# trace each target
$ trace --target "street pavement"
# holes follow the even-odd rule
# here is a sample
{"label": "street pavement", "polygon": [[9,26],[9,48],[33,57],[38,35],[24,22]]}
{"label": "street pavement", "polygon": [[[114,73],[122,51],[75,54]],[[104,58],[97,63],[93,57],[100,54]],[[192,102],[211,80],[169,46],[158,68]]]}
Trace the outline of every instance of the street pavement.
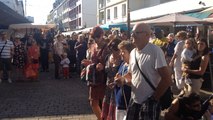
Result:
{"label": "street pavement", "polygon": [[4,81],[0,85],[0,120],[97,120],[91,109],[89,105],[88,96],[88,88],[85,83],[81,81],[76,75],[73,75],[72,78],[64,80],[65,79],[55,80],[53,76],[54,76],[53,71],[48,72],[44,72],[40,73],[39,82],[14,82],[10,84]]}
{"label": "street pavement", "polygon": [[[10,84],[4,81],[0,85],[0,120],[97,120],[91,109],[89,105],[88,96],[88,88],[84,82],[80,81],[80,78],[73,74],[71,79],[66,79],[54,80],[53,68],[50,72],[41,72],[39,76],[39,82],[14,82]],[[209,96],[212,92],[201,91],[201,96]],[[164,116],[164,112],[162,112],[161,117]]]}

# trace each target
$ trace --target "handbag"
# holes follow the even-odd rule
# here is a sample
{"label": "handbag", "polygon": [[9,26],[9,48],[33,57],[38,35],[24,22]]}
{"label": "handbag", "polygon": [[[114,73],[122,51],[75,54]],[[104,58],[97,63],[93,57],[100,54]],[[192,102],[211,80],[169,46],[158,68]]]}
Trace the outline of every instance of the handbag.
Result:
{"label": "handbag", "polygon": [[[162,110],[166,109],[170,107],[173,100],[173,94],[171,90],[171,87],[169,87],[161,97],[159,103],[160,101],[161,109]],[[135,58],[136,64],[140,72],[144,78],[145,80],[154,91],[156,91],[156,88],[154,86],[145,75],[140,68],[136,57],[136,50],[135,52]]]}

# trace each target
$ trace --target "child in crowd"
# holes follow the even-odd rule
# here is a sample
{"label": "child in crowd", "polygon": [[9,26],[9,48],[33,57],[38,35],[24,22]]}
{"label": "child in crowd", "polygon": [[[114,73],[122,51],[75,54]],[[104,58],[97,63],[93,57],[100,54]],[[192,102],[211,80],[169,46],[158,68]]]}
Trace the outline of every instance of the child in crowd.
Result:
{"label": "child in crowd", "polygon": [[63,75],[64,79],[68,79],[69,77],[69,65],[70,61],[67,57],[67,53],[63,53],[62,59],[60,63],[62,66]]}
{"label": "child in crowd", "polygon": [[[187,68],[189,68],[190,64],[190,62],[194,60],[195,59],[197,58],[193,58],[195,53],[196,53],[196,49],[193,47],[195,46],[194,43],[194,39],[190,38],[185,40],[184,48],[181,54],[181,57],[182,67]],[[191,80],[188,78],[188,74],[184,72],[183,72],[181,80],[182,80],[186,83],[184,84],[192,84]],[[191,89],[189,85],[187,87],[187,91],[192,91],[189,89]]]}

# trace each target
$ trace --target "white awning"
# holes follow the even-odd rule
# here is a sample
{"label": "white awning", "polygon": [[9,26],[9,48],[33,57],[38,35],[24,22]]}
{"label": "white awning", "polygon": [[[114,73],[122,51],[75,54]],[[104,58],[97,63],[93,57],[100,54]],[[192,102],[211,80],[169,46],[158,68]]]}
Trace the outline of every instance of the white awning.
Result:
{"label": "white awning", "polygon": [[205,6],[199,4],[200,0],[175,0],[177,1],[173,1],[158,5],[151,7],[146,8],[134,11],[133,10],[130,14],[131,21],[135,21],[145,19],[150,19],[150,18],[162,16],[168,14],[175,13],[179,13],[181,12],[194,10],[198,9],[207,8],[211,6],[213,6],[213,4],[212,0],[201,0],[207,5]]}
{"label": "white awning", "polygon": [[24,23],[22,24],[11,24],[9,27],[9,29],[23,29],[32,28],[43,29],[47,30],[45,29],[50,29],[55,27],[57,25],[53,24],[43,24],[45,25],[41,24],[28,23]]}

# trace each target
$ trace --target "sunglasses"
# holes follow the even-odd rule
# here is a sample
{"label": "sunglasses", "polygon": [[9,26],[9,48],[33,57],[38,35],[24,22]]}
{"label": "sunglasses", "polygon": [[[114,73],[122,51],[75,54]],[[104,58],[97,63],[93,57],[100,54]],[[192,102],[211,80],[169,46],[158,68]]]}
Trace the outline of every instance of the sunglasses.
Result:
{"label": "sunglasses", "polygon": [[148,33],[145,31],[132,31],[132,34],[135,35],[143,33]]}

